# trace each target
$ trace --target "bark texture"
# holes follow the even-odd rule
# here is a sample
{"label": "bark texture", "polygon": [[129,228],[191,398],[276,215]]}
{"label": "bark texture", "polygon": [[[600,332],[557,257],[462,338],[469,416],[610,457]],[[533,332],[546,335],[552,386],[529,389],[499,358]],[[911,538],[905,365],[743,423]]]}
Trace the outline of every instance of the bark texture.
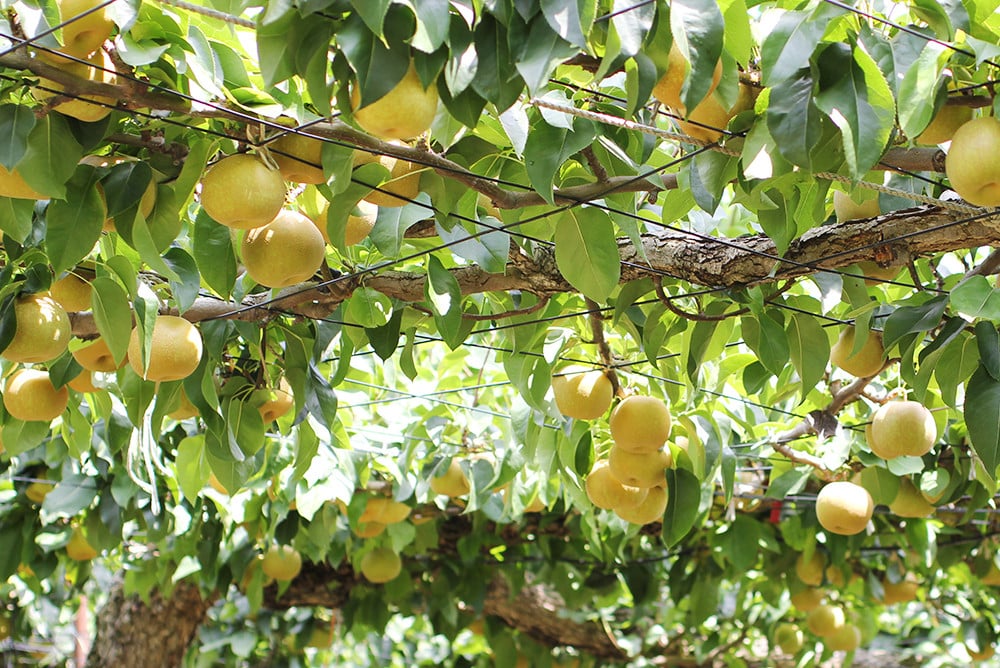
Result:
{"label": "bark texture", "polygon": [[[641,249],[624,239],[618,243],[622,263],[621,282],[647,277],[676,278],[697,285],[728,288],[757,285],[791,279],[825,270],[841,269],[859,261],[877,261],[884,265],[901,265],[924,255],[1000,244],[1000,214],[995,211],[968,216],[934,207],[918,207],[871,218],[810,229],[781,253],[766,235],[752,235],[734,239],[706,237],[674,230],[642,237]],[[256,322],[282,315],[325,317],[362,284],[401,301],[418,302],[425,300],[425,273],[387,271],[368,276],[343,276],[326,283],[305,283],[282,290],[273,300],[266,293],[248,296],[242,303],[200,296],[183,316],[193,322],[214,319],[235,319]],[[532,256],[513,254],[504,274],[489,273],[476,266],[463,266],[451,270],[463,294],[517,291],[544,295],[576,291],[560,274],[551,248],[543,247]],[[74,335],[81,337],[96,337],[97,329],[90,311],[71,314]],[[163,312],[176,314],[176,310],[167,309]]]}
{"label": "bark texture", "polygon": [[177,585],[169,598],[165,598],[158,592],[154,592],[147,603],[137,596],[125,596],[122,579],[116,579],[107,601],[97,615],[97,633],[86,664],[94,668],[173,668],[178,666],[204,619],[211,602],[203,597],[196,586],[182,582]]}

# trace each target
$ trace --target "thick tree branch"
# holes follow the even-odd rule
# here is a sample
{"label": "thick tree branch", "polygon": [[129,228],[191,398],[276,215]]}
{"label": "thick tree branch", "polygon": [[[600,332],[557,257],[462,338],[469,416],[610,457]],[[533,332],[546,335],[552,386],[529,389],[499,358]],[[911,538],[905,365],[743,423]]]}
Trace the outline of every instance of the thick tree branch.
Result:
{"label": "thick tree branch", "polygon": [[182,581],[177,585],[169,598],[164,598],[158,590],[153,592],[148,603],[137,596],[125,596],[122,580],[118,578],[111,588],[108,599],[97,615],[97,635],[88,658],[88,665],[107,667],[146,666],[150,668],[173,668],[180,665],[183,657],[204,619],[211,601],[203,597],[196,586]]}
{"label": "thick tree branch", "polygon": [[[890,213],[873,219],[846,222],[813,229],[791,244],[781,261],[773,242],[763,234],[732,239],[705,239],[673,231],[643,237],[642,253],[627,240],[620,240],[619,249],[623,263],[621,281],[625,282],[652,276],[671,277],[699,285],[723,288],[749,286],[796,278],[824,269],[837,269],[875,257],[876,251],[887,248],[898,257],[912,257],[981,246],[1000,245],[1000,214],[986,214],[971,220],[942,209],[923,207]],[[361,276],[348,276],[322,287],[307,283],[282,290],[273,300],[266,293],[253,295],[241,303],[200,296],[183,316],[193,322],[218,318],[258,321],[289,313],[306,317],[325,317],[361,284]],[[532,258],[521,255],[508,265],[506,274],[488,273],[476,266],[464,266],[451,270],[463,294],[520,291],[543,295],[576,291],[560,276],[551,249],[543,248]],[[424,273],[388,271],[366,278],[363,284],[393,298],[409,302],[424,301]],[[90,312],[72,314],[73,333],[85,337],[98,333]]]}

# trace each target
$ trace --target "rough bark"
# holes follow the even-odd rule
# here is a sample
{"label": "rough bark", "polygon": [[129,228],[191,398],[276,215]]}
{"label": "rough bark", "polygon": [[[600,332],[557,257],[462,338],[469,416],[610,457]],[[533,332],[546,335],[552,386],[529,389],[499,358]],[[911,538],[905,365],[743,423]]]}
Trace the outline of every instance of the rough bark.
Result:
{"label": "rough bark", "polygon": [[[829,225],[809,230],[781,254],[768,236],[756,235],[731,239],[702,237],[676,231],[644,236],[639,250],[626,239],[618,242],[622,265],[621,282],[648,277],[674,278],[709,287],[750,286],[796,278],[827,269],[840,269],[859,261],[880,259],[883,264],[903,264],[922,255],[1000,244],[1000,214],[995,211],[969,216],[933,207],[920,207],[891,213],[874,218]],[[364,278],[365,285],[396,299],[415,303],[424,300],[424,273],[386,271],[367,276],[344,276],[328,284],[305,283],[282,290],[273,300],[266,294],[252,295],[241,303],[201,296],[183,316],[193,322],[221,318],[259,321],[286,314],[323,318],[352,294]],[[551,248],[542,248],[532,257],[515,255],[504,274],[487,273],[475,265],[452,269],[463,295],[519,290],[542,295],[575,291],[560,275]],[[74,334],[84,338],[98,333],[91,313],[84,312],[71,315]]]}
{"label": "rough bark", "polygon": [[[501,575],[496,575],[490,583],[483,605],[483,614],[499,618],[507,625],[550,647],[569,646],[599,658],[622,661],[626,656],[605,627],[596,622],[576,622],[562,615],[564,604],[559,595],[543,585],[528,585],[513,595],[511,588]],[[338,608],[347,601],[352,587],[360,581],[349,565],[343,564],[337,567],[314,564],[306,566],[280,597],[274,584],[265,590],[265,606],[274,609],[307,606]]]}
{"label": "rough bark", "polygon": [[154,592],[147,603],[137,596],[125,596],[122,579],[117,579],[112,587],[107,601],[97,615],[97,634],[86,665],[104,668],[173,668],[178,666],[204,619],[211,602],[203,597],[196,586],[183,582],[177,585],[169,598],[165,598],[158,592]]}

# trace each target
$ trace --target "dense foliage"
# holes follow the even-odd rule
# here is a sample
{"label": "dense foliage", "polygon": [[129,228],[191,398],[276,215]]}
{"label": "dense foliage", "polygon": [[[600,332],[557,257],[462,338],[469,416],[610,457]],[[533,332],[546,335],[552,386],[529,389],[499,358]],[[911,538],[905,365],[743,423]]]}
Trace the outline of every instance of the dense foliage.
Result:
{"label": "dense foliage", "polygon": [[[665,657],[740,665],[783,650],[810,666],[858,643],[941,666],[990,651],[997,633],[996,499],[1000,444],[1000,300],[990,246],[1000,243],[998,204],[939,197],[961,178],[937,147],[971,116],[999,116],[1000,13],[998,0],[846,4],[833,0],[345,0],[176,2],[3,0],[0,21],[0,335],[5,407],[0,415],[0,650],[22,661],[61,663],[74,653],[73,626],[119,585],[144,597],[193,583],[211,606],[183,665],[259,665],[338,658],[345,665],[593,665],[611,661],[654,666]],[[552,387],[593,368],[616,403],[631,395],[655,397],[670,407],[667,445],[639,464],[667,498],[651,523],[595,506],[585,480],[634,435],[611,427],[607,402],[589,420],[556,403]],[[906,397],[931,410],[931,449],[885,460],[865,432],[880,406]],[[843,479],[858,481],[878,506],[859,534],[839,535],[821,526],[814,508],[820,488]],[[313,223],[270,244],[250,224],[218,222],[260,208],[269,187]],[[199,348],[190,369],[155,380],[156,325],[179,357]],[[1000,172],[1000,148],[985,133],[961,166],[985,179]],[[17,405],[25,368],[46,369],[51,385]],[[263,175],[223,175],[223,157],[250,154]],[[823,597],[840,624],[806,615]],[[818,638],[846,621],[860,637]],[[96,367],[86,348],[98,336],[107,351]],[[833,202],[847,193],[859,208],[833,214]],[[637,432],[654,433],[657,421],[642,412]],[[13,354],[46,341],[52,354]],[[274,564],[290,570],[276,584],[268,576]]]}

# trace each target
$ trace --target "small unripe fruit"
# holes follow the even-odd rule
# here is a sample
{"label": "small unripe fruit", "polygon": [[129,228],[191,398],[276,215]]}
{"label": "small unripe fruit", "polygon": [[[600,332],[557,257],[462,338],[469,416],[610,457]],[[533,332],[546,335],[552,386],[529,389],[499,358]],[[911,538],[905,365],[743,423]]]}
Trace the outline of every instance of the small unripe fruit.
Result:
{"label": "small unripe fruit", "polygon": [[361,559],[360,568],[363,576],[370,582],[378,584],[388,582],[396,578],[402,570],[402,561],[398,554],[388,547],[379,547],[365,554]]}
{"label": "small unripe fruit", "polygon": [[266,575],[275,579],[286,581],[294,579],[300,572],[302,567],[301,555],[290,545],[272,545],[264,555],[261,564],[261,568]]}
{"label": "small unripe fruit", "polygon": [[821,638],[829,638],[835,635],[846,623],[846,619],[843,610],[839,607],[828,604],[821,604],[809,613],[807,617],[807,625],[810,631]]}

